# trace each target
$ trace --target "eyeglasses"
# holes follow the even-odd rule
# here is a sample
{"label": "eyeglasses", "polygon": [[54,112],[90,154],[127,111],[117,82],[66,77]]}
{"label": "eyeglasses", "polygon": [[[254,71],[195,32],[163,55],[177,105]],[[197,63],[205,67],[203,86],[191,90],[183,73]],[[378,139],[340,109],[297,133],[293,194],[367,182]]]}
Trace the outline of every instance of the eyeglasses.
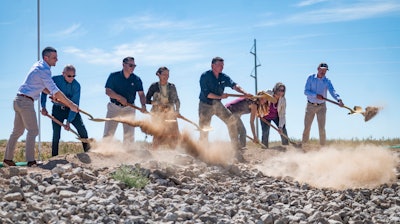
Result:
{"label": "eyeglasses", "polygon": [[278,89],[279,92],[285,92],[285,89]]}
{"label": "eyeglasses", "polygon": [[77,75],[67,75],[67,77],[72,78],[70,77],[75,77]]}
{"label": "eyeglasses", "polygon": [[130,67],[133,68],[131,67],[136,67],[137,65],[136,64],[124,63],[126,64]]}

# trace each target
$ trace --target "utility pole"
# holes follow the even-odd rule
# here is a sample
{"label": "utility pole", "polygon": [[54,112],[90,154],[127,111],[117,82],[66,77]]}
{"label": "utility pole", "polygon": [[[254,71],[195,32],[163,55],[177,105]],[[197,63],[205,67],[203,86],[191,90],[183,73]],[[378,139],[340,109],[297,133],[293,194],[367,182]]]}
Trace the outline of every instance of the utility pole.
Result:
{"label": "utility pole", "polygon": [[[249,75],[255,79],[255,95],[256,95],[258,91],[257,76],[257,67],[261,66],[261,64],[257,64],[257,56],[256,43],[256,39],[254,39],[254,44],[251,51],[250,52],[253,56],[254,54],[254,75]],[[259,125],[258,118],[256,118],[256,132],[258,138],[259,136]],[[254,48],[254,52],[252,51]]]}
{"label": "utility pole", "polygon": [[[40,58],[40,0],[37,0],[37,48],[37,59],[39,62]],[[38,101],[38,125],[39,129],[38,144],[38,158],[41,162],[41,122],[40,103],[40,98]]]}

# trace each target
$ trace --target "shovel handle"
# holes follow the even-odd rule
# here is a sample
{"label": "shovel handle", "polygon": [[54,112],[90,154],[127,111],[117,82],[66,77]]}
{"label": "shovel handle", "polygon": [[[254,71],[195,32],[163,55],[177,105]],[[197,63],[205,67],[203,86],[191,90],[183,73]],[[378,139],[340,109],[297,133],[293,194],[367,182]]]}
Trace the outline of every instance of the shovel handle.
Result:
{"label": "shovel handle", "polygon": [[349,110],[350,112],[350,114],[355,113],[357,112],[352,109],[346,106],[345,105],[341,106],[342,105],[337,102],[327,98],[323,97],[323,99],[329,102],[337,105],[341,107],[343,107]]}
{"label": "shovel handle", "polygon": [[274,129],[279,132],[279,134],[289,141],[292,144],[296,147],[301,147],[301,144],[299,143],[293,142],[287,135],[283,134],[280,130],[265,119],[266,118],[260,117],[260,120],[268,125]]}
{"label": "shovel handle", "polygon": [[189,123],[193,125],[197,128],[197,130],[205,132],[211,131],[209,130],[203,129],[196,123],[192,121],[180,114],[177,116],[177,117],[183,120],[188,122]]}
{"label": "shovel handle", "polygon": [[[88,116],[89,116],[90,119],[93,119],[94,117],[92,115],[85,111],[79,108],[78,107],[79,112],[80,112]],[[59,99],[55,98],[52,96],[49,97],[49,98],[54,101],[65,106],[66,106],[66,105],[62,103]]]}
{"label": "shovel handle", "polygon": [[241,97],[251,99],[259,99],[263,98],[270,102],[275,103],[277,102],[277,99],[272,96],[268,95],[257,95],[249,96],[242,94],[236,94],[226,93],[227,96],[234,97]]}
{"label": "shovel handle", "polygon": [[[48,117],[54,122],[63,127],[65,127],[65,125],[60,121],[53,116],[49,114],[45,115]],[[80,137],[78,133],[72,129],[70,127],[69,131],[76,135],[79,140],[80,138]]]}
{"label": "shovel handle", "polygon": [[[142,111],[142,108],[139,107],[133,104],[129,103],[127,103],[127,105],[137,110]],[[149,114],[151,113],[147,111],[146,111],[142,113]]]}
{"label": "shovel handle", "polygon": [[[267,148],[263,143],[259,142],[256,143],[258,144],[262,147]],[[248,135],[246,135],[247,138],[254,142],[254,139],[252,138]]]}

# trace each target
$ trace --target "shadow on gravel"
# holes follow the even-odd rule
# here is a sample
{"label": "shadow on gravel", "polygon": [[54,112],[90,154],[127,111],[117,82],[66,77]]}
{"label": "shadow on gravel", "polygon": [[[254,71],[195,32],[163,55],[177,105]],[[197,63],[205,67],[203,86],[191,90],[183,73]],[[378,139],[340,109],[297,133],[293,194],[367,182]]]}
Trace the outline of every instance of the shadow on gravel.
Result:
{"label": "shadow on gravel", "polygon": [[80,162],[87,164],[91,163],[91,159],[89,155],[86,153],[80,153],[76,155]]}
{"label": "shadow on gravel", "polygon": [[70,163],[67,160],[63,159],[59,159],[57,160],[52,160],[45,164],[39,166],[40,168],[45,169],[51,170],[57,166],[59,164],[65,164]]}

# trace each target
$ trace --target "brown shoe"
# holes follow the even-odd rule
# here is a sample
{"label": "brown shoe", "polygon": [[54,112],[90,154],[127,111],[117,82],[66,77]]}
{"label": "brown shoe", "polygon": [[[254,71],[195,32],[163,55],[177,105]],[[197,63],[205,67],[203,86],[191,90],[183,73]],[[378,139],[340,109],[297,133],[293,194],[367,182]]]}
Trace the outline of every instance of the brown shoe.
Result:
{"label": "brown shoe", "polygon": [[37,166],[37,164],[36,160],[32,161],[29,161],[27,164],[28,167]]}
{"label": "brown shoe", "polygon": [[12,160],[8,160],[4,159],[3,161],[3,165],[12,166],[16,166],[15,162]]}

